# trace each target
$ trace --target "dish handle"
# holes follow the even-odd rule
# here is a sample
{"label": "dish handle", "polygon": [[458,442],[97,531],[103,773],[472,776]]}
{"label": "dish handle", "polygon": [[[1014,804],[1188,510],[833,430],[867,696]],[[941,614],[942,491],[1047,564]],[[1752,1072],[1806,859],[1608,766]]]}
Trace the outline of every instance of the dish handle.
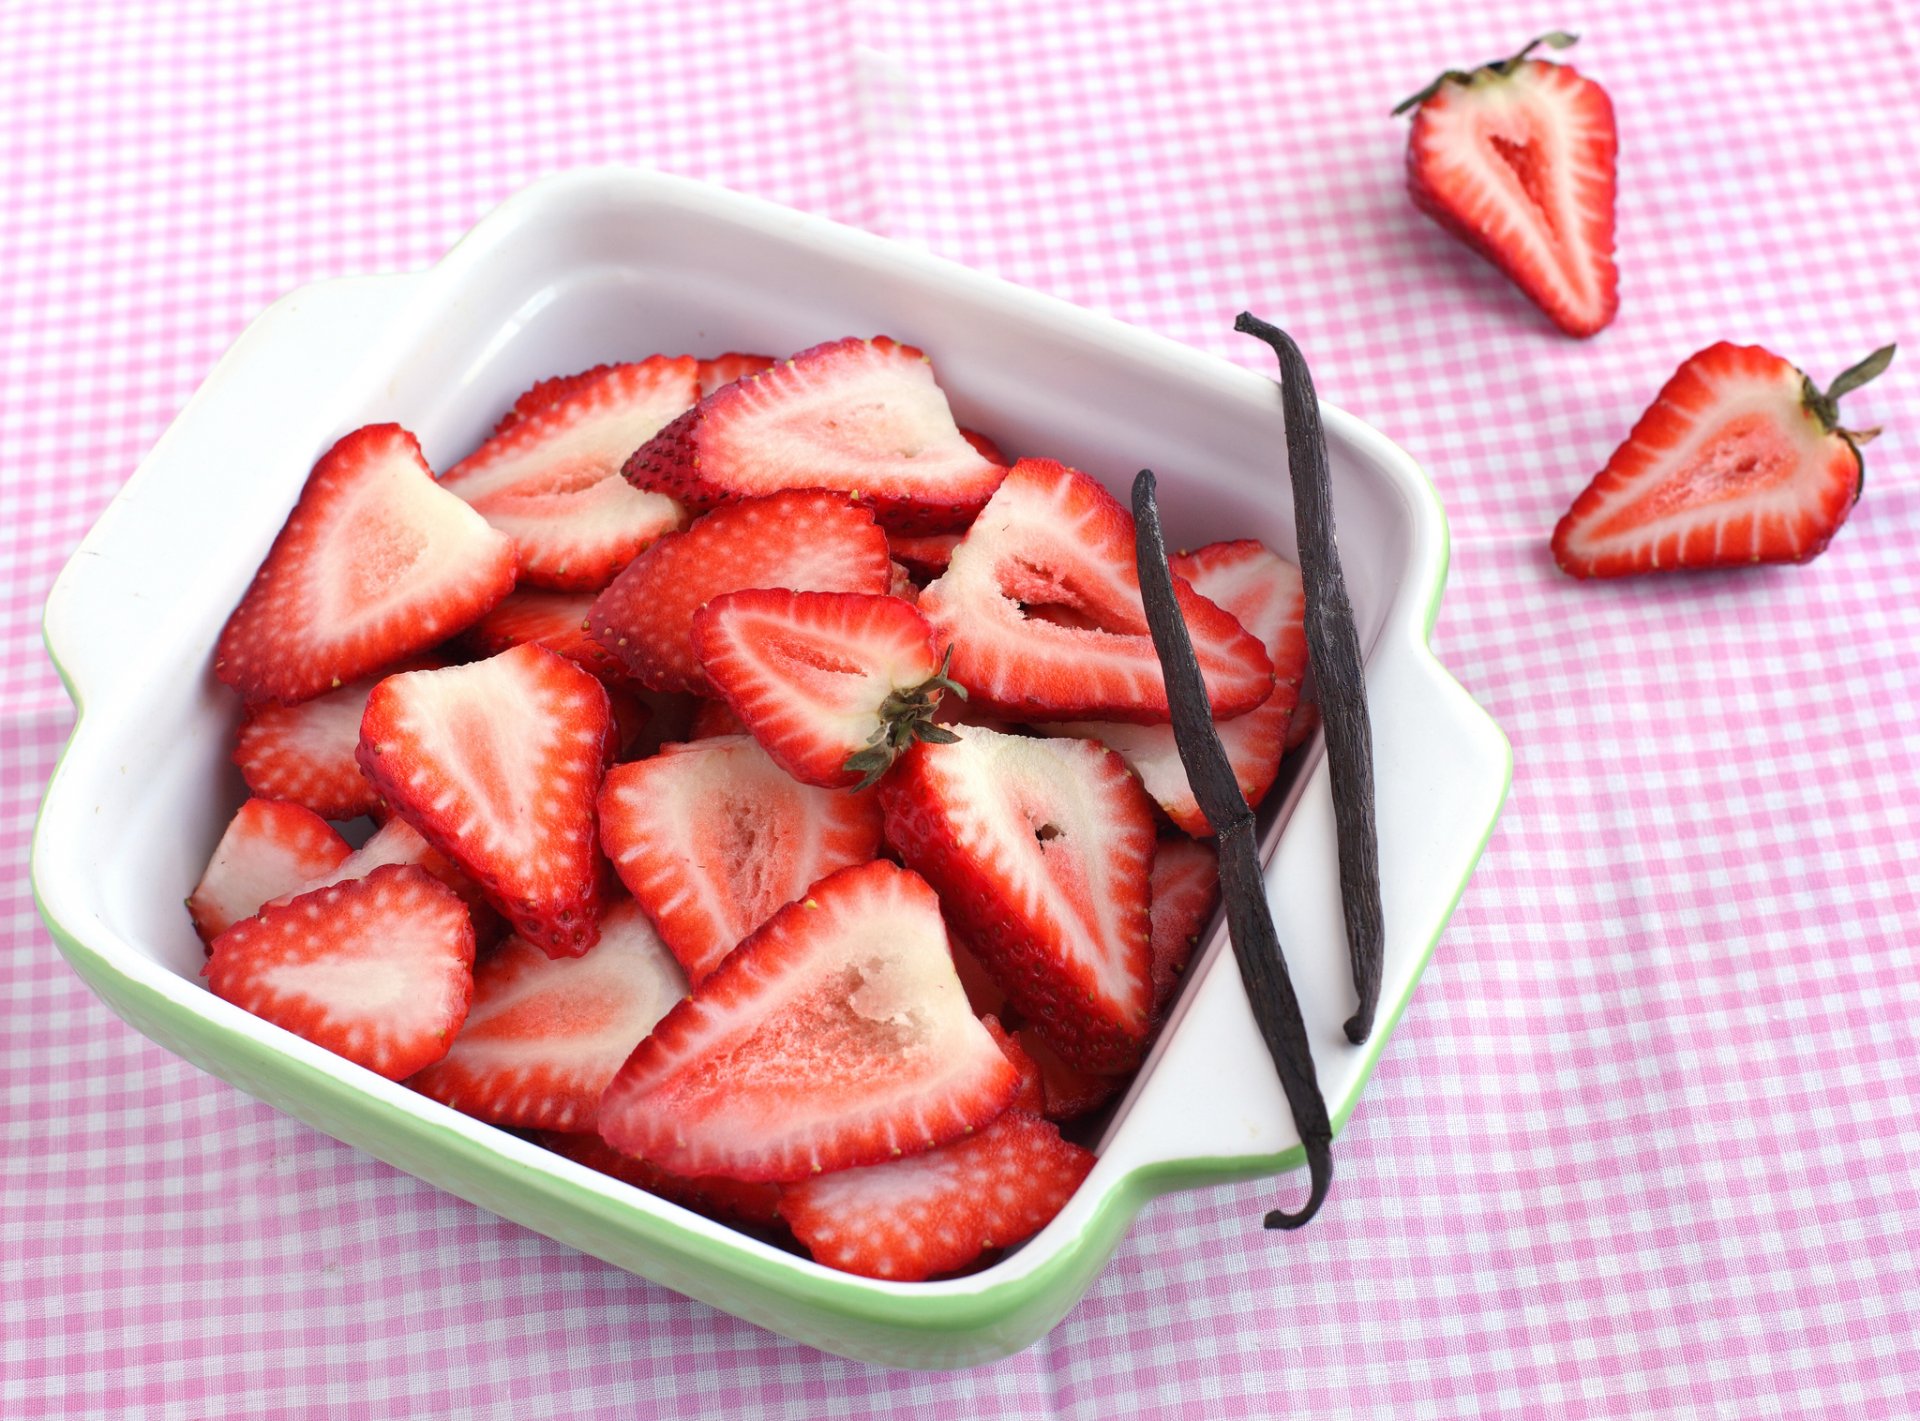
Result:
{"label": "dish handle", "polygon": [[[184,464],[234,470],[221,484],[222,524],[235,504],[291,505],[288,483],[260,467],[251,450],[286,445],[286,388],[300,388],[316,450],[331,437],[326,412],[339,406],[329,393],[352,377],[379,348],[380,332],[400,313],[412,276],[341,278],[304,287],[270,306],[242,333],[81,543],[48,592],[42,627],[46,645],[75,706],[107,703],[115,683],[137,684],[156,658],[178,667],[194,657],[172,615],[183,586],[211,579],[237,579],[228,600],[238,601],[246,574],[267,551],[264,545],[245,558],[209,545],[209,523],[148,503],[147,489],[169,486],[168,469]],[[277,516],[234,526],[279,526]]]}

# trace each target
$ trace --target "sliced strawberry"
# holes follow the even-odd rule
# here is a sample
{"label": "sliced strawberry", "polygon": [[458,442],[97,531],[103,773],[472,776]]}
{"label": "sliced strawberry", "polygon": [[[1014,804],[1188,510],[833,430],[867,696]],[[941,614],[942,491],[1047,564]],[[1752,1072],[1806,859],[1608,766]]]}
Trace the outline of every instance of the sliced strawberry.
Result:
{"label": "sliced strawberry", "polygon": [[1008,1108],[1029,1111],[1041,1115],[1045,1108],[1045,1093],[1040,1072],[1031,1055],[1016,1037],[1008,1032],[994,1015],[982,1014],[978,1018],[1019,1074],[1020,1085]]}
{"label": "sliced strawberry", "polygon": [[[1174,572],[1188,579],[1194,591],[1232,615],[1263,644],[1275,669],[1274,689],[1265,702],[1248,713],[1217,724],[1216,731],[1248,805],[1257,808],[1275,781],[1307,661],[1303,588],[1299,569],[1252,539],[1212,544],[1169,560]],[[1182,830],[1199,838],[1213,833],[1193,794],[1170,726],[1096,722],[1070,722],[1039,727],[1046,733],[1077,735],[1102,741],[1125,758],[1147,790]]]}
{"label": "sliced strawberry", "polygon": [[304,894],[338,883],[368,877],[376,868],[388,865],[411,865],[420,867],[454,891],[466,904],[473,919],[476,950],[493,945],[505,931],[504,921],[471,880],[400,816],[390,817],[367,841],[330,870],[269,901],[276,907]]}
{"label": "sliced strawberry", "polygon": [[698,399],[698,362],[691,357],[655,356],[638,363],[606,366],[547,385],[522,398],[537,402],[444,475],[441,482],[514,540],[522,585],[576,591],[602,588],[642,549],[685,523],[685,511],[670,498],[631,487],[618,473],[627,456]]}
{"label": "sliced strawberry", "polygon": [[1853,432],[1839,427],[1838,399],[1882,372],[1893,359],[1890,345],[1841,375],[1824,394],[1792,364],[1760,347],[1741,347],[1720,342],[1685,361],[1558,525],[1551,543],[1558,566],[1577,578],[1608,578],[1661,570],[1804,562],[1821,553],[1850,512],[1862,487],[1863,467],[1859,446],[1879,431]]}
{"label": "sliced strawberry", "polygon": [[948,932],[955,967],[974,1013],[982,1018],[1003,1015],[1007,1010],[1007,997],[973,951],[966,946],[961,931],[949,919]]}
{"label": "sliced strawberry", "polygon": [[623,1066],[600,1103],[600,1133],[613,1147],[679,1174],[785,1181],[928,1149],[976,1129],[1000,1113],[1018,1088],[1018,1073],[970,1011],[952,967],[937,899],[924,880],[878,859],[827,876],[804,899],[781,908],[662,1020]]}
{"label": "sliced strawberry", "polygon": [[640,680],[653,689],[709,693],[692,644],[693,617],[702,605],[725,593],[748,588],[885,593],[890,578],[886,540],[869,513],[841,494],[816,491],[783,492],[722,508],[699,519],[683,533],[666,537],[638,558],[592,605],[589,632]]}
{"label": "sliced strawberry", "polygon": [[[366,699],[380,676],[364,678],[293,706],[270,702],[247,705],[237,736],[233,758],[252,793],[258,797],[297,803],[330,820],[346,820],[374,812],[380,800],[377,792],[359,769],[355,756]],[[445,664],[437,658],[411,658],[381,674]]]}
{"label": "sliced strawberry", "polygon": [[1302,701],[1297,704],[1285,737],[1284,752],[1290,752],[1306,742],[1320,726],[1320,715],[1317,704],[1311,701]]}
{"label": "sliced strawberry", "polygon": [[590,592],[564,592],[518,588],[466,631],[464,640],[483,658],[518,645],[534,642],[575,663],[603,681],[625,679],[624,667],[589,634],[586,621],[596,595]]}
{"label": "sliced strawberry", "polygon": [[756,375],[777,363],[774,357],[756,354],[730,352],[717,357],[699,361],[699,396],[703,399],[713,394],[722,387],[749,376]]}
{"label": "sliced strawberry", "polygon": [[[953,553],[947,571],[922,592],[919,607],[941,636],[954,643],[953,678],[968,688],[982,709],[1020,719],[1053,720],[1093,718],[1164,724],[1170,717],[1160,665],[1146,621],[1135,567],[1133,518],[1103,488],[1084,474],[1051,461],[1024,460],[1015,466]],[[1176,574],[1175,588],[1218,718],[1242,714],[1264,701],[1273,689],[1272,667],[1259,642],[1228,614],[1199,596]]]}
{"label": "sliced strawberry", "polygon": [[888,595],[911,605],[917,604],[919,587],[903,564],[893,560],[889,565],[889,582]]}
{"label": "sliced strawberry", "polygon": [[911,576],[922,581],[930,580],[942,574],[950,562],[953,550],[964,535],[960,531],[919,535],[890,534],[888,539],[892,559],[905,567]]}
{"label": "sliced strawberry", "polygon": [[613,367],[607,364],[574,374],[547,378],[540,381],[520,395],[492,431],[492,436],[499,436],[520,423],[546,410],[565,404],[576,392],[589,387]]}
{"label": "sliced strawberry", "polygon": [[879,787],[888,838],[907,864],[932,882],[971,946],[1021,1014],[1045,1031],[1066,1059],[1088,1070],[1125,1070],[1136,1064],[1150,1026],[1149,877],[1155,845],[1151,803],[1118,756],[1090,741],[1030,739],[965,726],[952,744],[918,744],[906,753]]}
{"label": "sliced strawberry", "polygon": [[397,675],[380,682],[369,698],[358,755],[361,766],[396,810],[477,883],[520,934],[553,956],[578,955],[594,944],[601,888],[594,808],[613,727],[607,692],[601,684],[571,663],[535,645],[524,645],[469,665]]}
{"label": "sliced strawberry", "polygon": [[1211,845],[1176,837],[1159,840],[1151,870],[1150,947],[1154,1015],[1161,1018],[1176,990],[1204,930],[1212,918],[1220,897],[1217,853]]}
{"label": "sliced strawberry", "polygon": [[1027,1112],[1012,1109],[973,1136],[911,1158],[830,1174],[784,1188],[780,1212],[818,1262],[858,1275],[900,1281],[920,1280],[964,1267],[987,1251],[1023,1241],[1053,1219],[1096,1163],[1093,1153],[1062,1140],[1055,1125]]}
{"label": "sliced strawberry", "polygon": [[962,438],[980,455],[992,463],[1003,467],[1010,467],[1012,462],[1003,453],[995,441],[983,433],[962,427],[958,430]]}
{"label": "sliced strawberry", "polygon": [[909,603],[892,596],[754,589],[717,596],[695,615],[693,643],[706,678],[777,764],[803,783],[839,789],[873,783],[903,748],[920,738],[949,739],[951,734],[931,722],[945,692],[956,688],[942,674],[942,658],[930,626]]}
{"label": "sliced strawberry", "polygon": [[694,741],[720,736],[747,735],[746,728],[725,700],[703,698],[696,704],[687,739]]}
{"label": "sliced strawberry", "polygon": [[634,452],[624,471],[635,487],[667,494],[698,510],[787,489],[833,489],[858,497],[888,529],[917,532],[964,527],[985,502],[1006,471],[974,450],[960,433],[924,353],[883,336],[867,340],[848,338],[812,348],[753,376],[719,389]]}
{"label": "sliced strawberry", "polygon": [[329,873],[352,853],[351,845],[328,823],[312,811],[297,804],[254,798],[243,804],[225,830],[204,873],[186,903],[197,933],[208,944],[234,924],[254,915],[264,903]]}
{"label": "sliced strawberry", "polygon": [[607,775],[599,803],[602,843],[616,870],[696,985],[777,908],[802,896],[811,884],[836,869],[870,860],[877,853],[881,829],[879,806],[871,794],[850,794],[802,785],[789,776],[750,737],[724,736],[668,747],[648,760],[616,766]]}
{"label": "sliced strawberry", "polygon": [[424,651],[474,622],[511,590],[516,573],[512,542],[436,483],[414,437],[395,424],[368,426],[343,437],[319,460],[247,592],[222,631],[215,655],[216,675],[250,701],[301,702]]}
{"label": "sliced strawberry", "polygon": [[536,1137],[539,1144],[580,1164],[700,1214],[725,1223],[770,1226],[777,1223],[781,1186],[772,1183],[740,1181],[714,1176],[692,1178],[671,1174],[648,1162],[619,1153],[596,1134],[544,1132]]}
{"label": "sliced strawberry", "polygon": [[640,1040],[687,990],[686,977],[635,903],[625,898],[605,910],[596,946],[580,957],[555,959],[517,937],[510,937],[475,968],[472,1003],[465,1024],[446,1056],[407,1082],[423,1094],[484,1121],[510,1127],[570,1131],[594,1130],[600,1096]]}
{"label": "sliced strawberry", "polygon": [[1099,1108],[1115,1097],[1131,1078],[1131,1074],[1087,1071],[1069,1065],[1035,1028],[1027,1025],[1015,1033],[1015,1041],[1026,1054],[1040,1078],[1043,1102],[1042,1112],[1048,1119],[1062,1123],[1079,1119]]}
{"label": "sliced strawberry", "polygon": [[1526,57],[1542,41],[1560,49],[1574,40],[1556,33],[1534,41],[1516,55],[1469,72],[1450,71],[1393,112],[1416,108],[1407,151],[1408,184],[1415,206],[1502,269],[1565,333],[1583,338],[1609,325],[1618,308],[1618,279],[1614,259],[1616,125],[1610,100],[1604,89],[1569,66]]}
{"label": "sliced strawberry", "polygon": [[206,969],[209,988],[218,996],[388,1078],[400,1080],[444,1056],[465,1017],[472,985],[473,936],[469,915],[457,895],[419,867],[385,865],[364,878],[316,890],[237,924],[215,939]]}

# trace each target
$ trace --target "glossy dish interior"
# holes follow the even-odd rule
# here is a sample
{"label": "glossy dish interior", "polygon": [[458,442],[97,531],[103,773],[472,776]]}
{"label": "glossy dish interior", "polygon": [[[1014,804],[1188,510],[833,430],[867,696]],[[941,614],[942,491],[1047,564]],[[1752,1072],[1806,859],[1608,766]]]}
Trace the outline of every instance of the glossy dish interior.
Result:
{"label": "glossy dish interior", "polygon": [[[1122,497],[1137,468],[1155,468],[1170,545],[1252,536],[1294,553],[1278,392],[1265,379],[1154,337],[875,238],[710,187],[650,174],[605,169],[549,180],[512,199],[426,274],[328,283],[293,294],[263,315],[224,359],[86,541],[48,599],[47,643],[83,715],[44,802],[34,844],[34,888],[58,943],[108,1005],[162,1044],[314,1125],[490,1209],[657,1281],[827,1350],[893,1365],[949,1367],[1006,1355],[1034,1341],[1079,1299],[1146,1198],[1162,1189],[1290,1169],[1300,1151],[1223,940],[1206,945],[1157,1050],[1099,1136],[1100,1164],[1054,1225],[984,1273],[932,1284],[885,1284],[841,1275],[699,1218],[429,1102],[214,999],[197,984],[202,953],[181,905],[244,789],[228,761],[237,706],[211,675],[212,644],[319,453],[348,428],[393,419],[416,432],[436,469],[468,452],[515,394],[540,377],[655,352],[789,351],[841,335],[885,333],[927,349],[961,423],[986,431],[1010,453],[1053,456],[1098,476]],[[1373,699],[1388,947],[1379,1026],[1367,1048],[1347,1047],[1339,1027],[1350,1008],[1324,765],[1311,745],[1261,815],[1269,886],[1335,1124],[1344,1123],[1490,831],[1508,782],[1506,742],[1426,650],[1447,566],[1444,516],[1418,466],[1377,434],[1330,407],[1326,416],[1342,551]],[[181,565],[179,546],[212,550]]]}

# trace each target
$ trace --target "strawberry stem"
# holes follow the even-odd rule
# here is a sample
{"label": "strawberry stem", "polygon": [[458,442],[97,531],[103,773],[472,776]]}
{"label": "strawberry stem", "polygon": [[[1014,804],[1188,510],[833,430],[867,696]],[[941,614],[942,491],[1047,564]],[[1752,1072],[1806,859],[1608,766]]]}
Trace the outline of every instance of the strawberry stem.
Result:
{"label": "strawberry stem", "polygon": [[891,691],[878,710],[881,723],[867,741],[866,747],[854,753],[842,764],[843,771],[863,775],[853,791],[866,790],[887,772],[898,755],[917,741],[940,744],[957,742],[958,735],[931,720],[946,693],[951,692],[967,700],[968,690],[949,676],[953,646],[948,644],[937,673],[912,689]]}
{"label": "strawberry stem", "polygon": [[1449,82],[1472,83],[1478,75],[1507,76],[1543,44],[1554,50],[1566,49],[1577,42],[1578,35],[1567,32],[1555,31],[1536,37],[1514,54],[1504,59],[1491,61],[1472,71],[1450,70],[1444,72],[1424,89],[1397,105],[1390,113],[1397,116],[1425,102]]}
{"label": "strawberry stem", "polygon": [[1156,505],[1154,474],[1142,469],[1133,486],[1137,568],[1147,620],[1161,664],[1179,754],[1197,801],[1215,831],[1220,878],[1230,937],[1254,1017],[1273,1062],[1303,1146],[1310,1172],[1310,1197],[1296,1213],[1273,1209],[1264,1218],[1265,1227],[1291,1229],[1305,1225],[1320,1209],[1330,1187],[1332,1131],[1300,1009],[1273,921],[1257,852],[1254,819],[1217,734],[1200,668],[1176,597]]}

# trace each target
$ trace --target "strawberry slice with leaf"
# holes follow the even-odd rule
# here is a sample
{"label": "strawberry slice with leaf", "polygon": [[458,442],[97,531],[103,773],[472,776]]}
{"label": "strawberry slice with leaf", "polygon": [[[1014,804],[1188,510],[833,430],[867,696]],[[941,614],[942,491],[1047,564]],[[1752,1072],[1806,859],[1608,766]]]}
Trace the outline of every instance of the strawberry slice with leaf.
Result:
{"label": "strawberry slice with leaf", "polygon": [[779,767],[762,747],[747,736],[719,736],[665,747],[650,759],[616,766],[608,773],[598,801],[602,843],[617,872],[696,985],[780,906],[801,897],[810,885],[834,870],[873,859],[878,849],[882,822],[873,794],[851,794],[801,784]]}
{"label": "strawberry slice with leaf", "polygon": [[[1307,663],[1303,585],[1299,568],[1252,539],[1213,544],[1170,558],[1172,571],[1187,579],[1195,592],[1229,613],[1261,641],[1275,670],[1274,688],[1266,700],[1249,712],[1216,724],[1216,732],[1249,807],[1258,807],[1275,781]],[[1122,755],[1152,797],[1183,831],[1198,838],[1213,833],[1192,791],[1170,725],[1141,725],[1112,722],[1068,722],[1038,726],[1043,733],[1076,735],[1101,741]]]}
{"label": "strawberry slice with leaf", "polygon": [[1556,527],[1551,543],[1555,561],[1576,578],[1609,578],[1679,568],[1721,568],[1808,561],[1823,552],[1857,501],[1863,482],[1862,446],[1880,432],[1844,430],[1839,422],[1838,400],[1888,369],[1896,348],[1888,345],[1841,374],[1824,393],[1791,363],[1760,347],[1720,342],[1685,361]]}
{"label": "strawberry slice with leaf", "polygon": [[302,805],[255,797],[244,803],[226,828],[202,876],[186,903],[198,935],[208,944],[234,924],[254,915],[268,901],[300,889],[334,870],[353,853],[350,845],[325,819]]}
{"label": "strawberry slice with leaf", "polygon": [[415,438],[396,424],[367,426],[343,437],[317,462],[293,510],[217,641],[215,674],[249,701],[301,702],[386,668],[463,630],[508,594],[515,581],[515,557],[512,542],[435,481]]}
{"label": "strawberry slice with leaf", "polygon": [[[954,644],[951,677],[969,689],[976,708],[1020,720],[1104,719],[1166,724],[1170,717],[1162,673],[1145,616],[1136,573],[1132,516],[1094,479],[1053,461],[1028,459],[1016,464],[952,554],[948,568],[920,594],[919,609],[942,638]],[[1190,631],[1215,714],[1222,719],[1247,712],[1268,698],[1273,689],[1273,668],[1258,639],[1176,576],[1176,595]]]}
{"label": "strawberry slice with leaf", "polygon": [[456,894],[420,868],[394,865],[377,868],[369,876],[323,888],[262,911],[216,937],[205,971],[210,989],[220,997],[390,1079],[401,1080],[444,1056],[466,1016],[472,985],[473,936],[467,909]]}
{"label": "strawberry slice with leaf", "polygon": [[1407,151],[1408,187],[1416,207],[1497,266],[1567,335],[1591,336],[1610,323],[1618,308],[1618,278],[1614,258],[1617,129],[1607,92],[1570,66],[1529,57],[1542,44],[1560,50],[1576,42],[1574,36],[1556,32],[1535,40],[1515,55],[1468,71],[1450,70],[1393,111],[1415,110]]}
{"label": "strawberry slice with leaf", "polygon": [[1028,738],[957,726],[952,744],[915,744],[877,788],[886,816],[886,837],[906,863],[932,883],[970,946],[1022,1016],[1048,1036],[1064,1058],[1083,1069],[1118,1072],[1136,1065],[1151,1023],[1149,883],[1156,838],[1151,803],[1120,757],[1091,740]]}
{"label": "strawberry slice with leaf", "polygon": [[869,512],[842,494],[815,490],[778,493],[723,507],[696,520],[686,531],[662,539],[633,562],[594,602],[588,618],[590,634],[638,679],[655,690],[711,693],[693,646],[693,619],[699,608],[721,594],[750,588],[886,593],[891,575],[886,539]]}
{"label": "strawberry slice with leaf", "polygon": [[445,1057],[409,1079],[411,1088],[478,1119],[503,1126],[573,1132],[594,1130],[600,1096],[635,1046],[688,990],[685,975],[636,904],[625,898],[605,910],[595,946],[582,956],[554,959],[517,936],[509,937],[475,967],[472,1000],[465,1023]]}
{"label": "strawberry slice with leaf", "polygon": [[400,674],[379,682],[369,699],[357,756],[362,768],[397,812],[472,879],[521,935],[552,956],[580,955],[597,936],[601,874],[594,809],[614,725],[607,692],[600,682],[559,656],[531,643],[469,665]]}
{"label": "strawberry slice with leaf", "polygon": [[717,596],[694,616],[693,643],[707,680],[779,766],[803,783],[831,788],[866,787],[876,781],[905,747],[919,739],[952,740],[953,734],[931,720],[946,692],[967,693],[945,676],[946,665],[929,624],[909,603],[892,596],[754,589]]}
{"label": "strawberry slice with leaf", "polygon": [[599,1133],[615,1148],[678,1174],[787,1182],[930,1149],[981,1127],[1003,1111],[1019,1086],[1018,1073],[970,1010],[949,958],[938,898],[923,880],[892,864],[878,860],[832,873],[772,916],[661,1021],[622,1067],[600,1102]]}
{"label": "strawberry slice with leaf", "polygon": [[782,1189],[780,1213],[818,1262],[858,1275],[897,1281],[916,1281],[961,1269],[991,1250],[1023,1241],[1051,1222],[1097,1162],[1093,1153],[1062,1139],[1056,1125],[1024,1110],[1009,1110],[976,1134],[910,1158],[825,1175]]}
{"label": "strawberry slice with leaf", "polygon": [[624,472],[634,487],[667,494],[698,511],[787,489],[835,489],[862,500],[889,531],[928,532],[964,527],[987,500],[1006,470],[975,450],[958,428],[925,354],[881,335],[869,340],[849,338],[823,344],[717,390],[632,453]]}
{"label": "strawberry slice with leaf", "polygon": [[686,513],[673,499],[633,488],[618,473],[626,457],[699,398],[699,363],[691,357],[653,356],[641,362],[611,365],[544,383],[523,396],[510,417],[475,452],[447,471],[440,482],[512,539],[518,555],[520,582],[526,586],[578,591],[603,588],[642,548],[685,523]]}

